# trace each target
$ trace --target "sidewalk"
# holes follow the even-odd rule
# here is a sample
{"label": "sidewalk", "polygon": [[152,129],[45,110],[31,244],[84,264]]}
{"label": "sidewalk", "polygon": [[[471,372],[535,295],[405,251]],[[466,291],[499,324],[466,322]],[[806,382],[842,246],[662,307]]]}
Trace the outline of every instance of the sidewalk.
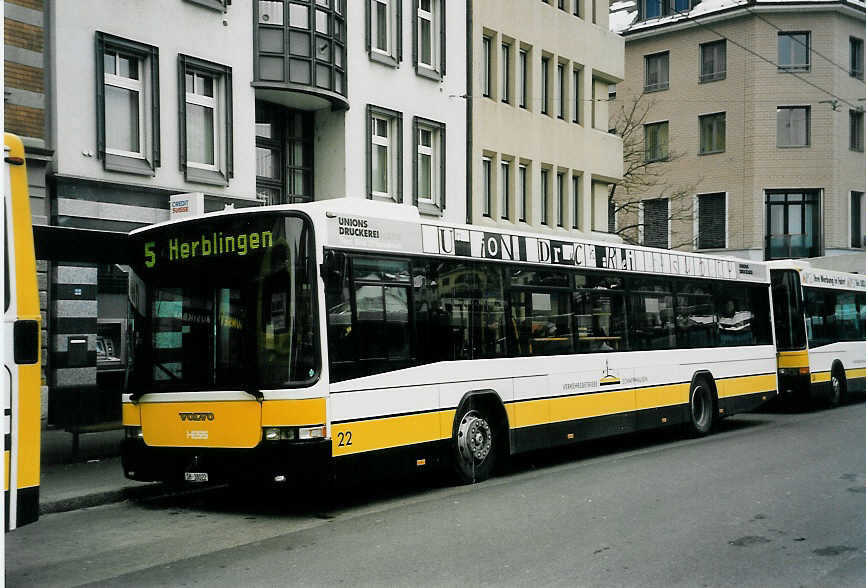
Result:
{"label": "sidewalk", "polygon": [[40,506],[40,514],[61,512],[122,501],[127,499],[161,495],[171,492],[161,484],[131,481],[125,478],[121,467],[120,446],[123,436],[123,430],[117,430],[81,435],[79,452],[77,456],[72,453],[72,435],[64,430],[42,430]]}

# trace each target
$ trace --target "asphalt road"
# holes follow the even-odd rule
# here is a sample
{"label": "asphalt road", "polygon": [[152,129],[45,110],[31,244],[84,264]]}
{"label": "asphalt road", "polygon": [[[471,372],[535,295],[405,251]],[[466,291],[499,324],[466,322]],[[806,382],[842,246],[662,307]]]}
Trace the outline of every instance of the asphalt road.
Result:
{"label": "asphalt road", "polygon": [[90,583],[113,586],[441,585],[698,586],[866,586],[866,402],[830,410],[801,413],[765,412],[728,418],[713,436],[688,440],[673,432],[642,434],[519,458],[510,473],[473,486],[456,486],[430,479],[339,490],[340,501],[324,513],[287,495],[273,496],[259,491],[241,494],[218,489],[148,502],[122,504],[52,515],[6,536],[7,586],[66,586]]}

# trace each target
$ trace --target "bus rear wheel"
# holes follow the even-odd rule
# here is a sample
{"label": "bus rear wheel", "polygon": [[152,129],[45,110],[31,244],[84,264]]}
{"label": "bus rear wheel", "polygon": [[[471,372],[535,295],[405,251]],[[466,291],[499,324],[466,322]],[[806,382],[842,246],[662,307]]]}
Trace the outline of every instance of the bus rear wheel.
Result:
{"label": "bus rear wheel", "polygon": [[829,395],[828,400],[828,404],[832,407],[837,406],[845,399],[847,384],[844,373],[841,367],[837,365],[833,369],[831,374]]}
{"label": "bus rear wheel", "polygon": [[454,433],[455,471],[460,480],[465,483],[473,483],[486,480],[492,473],[497,452],[495,431],[488,416],[481,411],[467,407],[461,413]]}
{"label": "bus rear wheel", "polygon": [[713,427],[715,410],[714,405],[714,398],[713,391],[705,377],[698,377],[693,382],[691,386],[689,400],[689,411],[688,432],[694,436],[703,436],[708,434]]}

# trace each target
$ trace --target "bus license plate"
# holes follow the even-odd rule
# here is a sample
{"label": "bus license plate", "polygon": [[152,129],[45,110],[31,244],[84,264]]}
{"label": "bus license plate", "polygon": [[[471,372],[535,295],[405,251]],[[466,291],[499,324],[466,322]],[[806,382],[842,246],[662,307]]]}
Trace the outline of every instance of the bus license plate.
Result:
{"label": "bus license plate", "polygon": [[185,472],[185,480],[189,482],[208,482],[208,473],[198,472]]}

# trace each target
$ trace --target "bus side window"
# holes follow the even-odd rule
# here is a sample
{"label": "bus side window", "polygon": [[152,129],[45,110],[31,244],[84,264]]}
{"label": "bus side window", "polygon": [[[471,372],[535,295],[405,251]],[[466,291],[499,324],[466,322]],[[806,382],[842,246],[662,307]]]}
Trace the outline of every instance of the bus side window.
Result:
{"label": "bus side window", "polygon": [[327,265],[328,270],[323,277],[325,281],[330,372],[332,381],[339,381],[352,377],[352,367],[357,355],[352,326],[352,315],[351,294],[349,288],[349,267],[348,258],[342,254],[330,253]]}
{"label": "bus side window", "polygon": [[859,340],[866,340],[866,294],[857,294],[858,311],[860,328]]}

